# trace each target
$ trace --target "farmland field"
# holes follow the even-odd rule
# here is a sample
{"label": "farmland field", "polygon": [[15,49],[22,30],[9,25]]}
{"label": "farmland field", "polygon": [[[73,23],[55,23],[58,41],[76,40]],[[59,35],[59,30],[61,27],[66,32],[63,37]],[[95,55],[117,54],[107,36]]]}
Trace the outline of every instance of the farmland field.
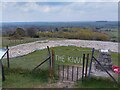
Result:
{"label": "farmland field", "polygon": [[114,30],[110,31],[102,31],[104,32],[109,35],[109,36],[112,40],[110,41],[118,41],[119,39],[118,30]]}

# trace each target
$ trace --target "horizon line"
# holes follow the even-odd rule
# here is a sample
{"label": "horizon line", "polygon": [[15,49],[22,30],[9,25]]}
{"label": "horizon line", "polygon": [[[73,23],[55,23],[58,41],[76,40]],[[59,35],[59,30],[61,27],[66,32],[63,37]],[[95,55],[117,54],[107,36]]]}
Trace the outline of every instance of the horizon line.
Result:
{"label": "horizon line", "polygon": [[34,22],[119,22],[116,20],[112,21],[114,20],[97,20],[95,21],[0,21],[0,23],[20,23],[27,22],[25,23]]}

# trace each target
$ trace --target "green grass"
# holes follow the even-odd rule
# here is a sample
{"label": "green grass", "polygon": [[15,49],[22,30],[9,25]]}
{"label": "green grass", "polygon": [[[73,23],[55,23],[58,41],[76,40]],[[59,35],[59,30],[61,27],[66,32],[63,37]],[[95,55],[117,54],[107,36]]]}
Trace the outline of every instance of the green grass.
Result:
{"label": "green grass", "polygon": [[27,43],[36,41],[41,40],[43,39],[41,38],[36,38],[24,37],[24,38],[20,40],[21,39],[9,39],[9,37],[2,37],[2,47],[4,47],[8,45],[9,46],[15,46],[15,45]]}
{"label": "green grass", "polygon": [[47,38],[47,40],[65,40],[65,38]]}
{"label": "green grass", "polygon": [[2,76],[0,72],[0,89],[2,86]]}
{"label": "green grass", "polygon": [[[10,61],[11,68],[19,68],[32,70],[33,68],[41,62],[45,60],[48,56],[48,52],[47,49],[43,49],[45,50],[36,51],[27,55],[15,58],[11,58]],[[89,48],[81,48],[73,46],[65,47],[67,46],[63,46],[59,47],[54,47],[55,55],[56,57],[56,55],[63,56],[63,55],[65,56],[65,60],[66,62],[62,63],[61,61],[56,62],[58,61],[55,62],[58,64],[72,64],[72,65],[76,63],[68,62],[67,62],[67,57],[69,56],[74,57],[78,57],[82,58],[83,56],[83,53],[88,53],[92,54],[91,53],[91,49]],[[50,62],[46,62],[46,65],[42,66],[42,68],[45,67],[47,68],[48,67],[48,63]],[[7,62],[6,61],[5,59],[4,62],[5,66]],[[79,62],[78,65],[80,65]],[[80,52],[84,52],[82,53]]]}
{"label": "green grass", "polygon": [[[91,55],[91,49],[90,48],[79,48],[74,46],[68,46],[67,48],[66,46],[56,47],[54,48],[54,51],[55,51],[55,59],[57,59],[56,61],[56,63],[58,63],[58,64],[65,64],[66,65],[66,64],[69,64],[69,65],[72,64],[73,65],[74,64],[75,65],[76,64],[76,65],[80,65],[80,63],[75,63],[75,62],[72,62],[72,57],[73,59],[76,60],[76,58],[75,57],[79,57],[81,60],[83,56],[83,53],[86,53],[86,54],[89,53]],[[59,61],[59,59],[61,59],[62,56],[64,58],[64,62],[63,62],[61,60]],[[70,60],[71,60],[71,62],[70,61],[68,61],[68,57],[71,57]],[[59,56],[56,58],[56,55]],[[58,58],[60,58],[58,59]]]}
{"label": "green grass", "polygon": [[120,53],[112,53],[112,61],[113,65],[117,65],[120,66],[120,64],[118,60],[119,60]]}
{"label": "green grass", "polygon": [[35,38],[25,37],[22,39],[9,39],[9,37],[2,37],[1,40],[2,38],[2,42],[0,46],[2,47],[11,46],[15,46],[15,45],[27,43],[36,41],[45,40],[65,40],[62,38]]}
{"label": "green grass", "polygon": [[[11,67],[9,74],[7,68],[5,71],[6,80],[7,81],[3,82],[3,87],[20,88],[29,87],[27,88],[36,87],[47,87],[44,85],[48,84],[48,79],[49,79],[48,75],[49,75],[47,70],[49,69],[49,62],[47,62],[38,69],[38,71],[36,71],[33,73],[31,73],[34,67],[47,58],[48,54],[48,53],[47,49],[43,49],[45,50],[36,51],[27,55],[21,56],[22,57],[12,58],[10,60],[10,69]],[[83,48],[72,46],[62,46],[58,47],[54,47],[55,55],[59,55],[60,56],[64,55],[65,56],[64,60],[68,60],[67,59],[66,57],[70,56],[75,57],[82,57],[82,54],[85,53],[91,53],[90,48]],[[104,83],[101,83],[105,81],[103,80],[102,79],[99,83],[99,80],[96,80],[92,79],[90,85],[88,83],[88,86],[81,86],[81,84],[75,87],[90,87],[90,86],[94,88],[94,87],[104,87]],[[114,65],[117,65],[118,63],[118,54],[116,53],[112,53],[112,58],[115,58],[112,61]],[[55,64],[61,64],[78,65],[82,65],[80,64],[68,62],[64,62],[64,63],[59,61],[55,61]],[[6,58],[3,62],[3,63],[6,68]],[[95,58],[98,53],[99,52],[95,51]],[[83,51],[83,53],[80,52]],[[105,86],[106,88],[107,86],[107,85]],[[94,84],[95,82],[96,84]],[[94,85],[92,85],[93,83]],[[111,87],[113,87],[112,85]],[[97,86],[96,85],[97,84]]]}
{"label": "green grass", "polygon": [[33,72],[32,72],[28,70],[27,70],[23,69],[25,70],[21,69],[17,68],[18,69],[11,69],[9,73],[6,68],[6,70],[4,70],[8,73],[5,73],[6,79],[3,83],[3,85],[2,83],[3,88],[36,88],[41,86],[45,86],[45,85],[48,81],[48,76],[49,78],[48,73],[48,71],[46,70],[41,70]]}
{"label": "green grass", "polygon": [[107,78],[101,78],[95,77],[91,77],[91,79],[89,80],[85,80],[82,82],[80,81],[76,82],[75,87],[80,88],[87,88],[85,87],[90,88],[118,88],[118,84],[117,86],[114,82],[111,81]]}
{"label": "green grass", "polygon": [[[37,65],[41,62],[45,60],[48,56],[48,54],[47,49],[43,49],[45,50],[37,51],[36,51],[30,54],[23,56],[15,58],[11,58],[10,60],[10,64],[11,68],[18,68],[31,70]],[[44,66],[41,67],[43,68],[48,68],[48,63],[47,61]],[[7,62],[6,61],[8,60],[4,60],[4,62],[5,66]]]}
{"label": "green grass", "polygon": [[111,31],[103,31],[110,36],[112,40],[114,40],[118,41],[119,35],[118,34],[118,30],[115,30]]}

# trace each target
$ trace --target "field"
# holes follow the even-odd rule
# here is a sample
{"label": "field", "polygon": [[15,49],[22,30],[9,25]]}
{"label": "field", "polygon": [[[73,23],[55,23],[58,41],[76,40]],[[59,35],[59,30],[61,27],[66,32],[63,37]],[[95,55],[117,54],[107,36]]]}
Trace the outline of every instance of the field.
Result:
{"label": "field", "polygon": [[111,37],[111,41],[118,41],[119,39],[118,30],[113,30],[111,31],[102,31],[104,32],[110,36]]}
{"label": "field", "polygon": [[[5,68],[5,71],[6,81],[3,82],[3,88],[39,88],[46,87],[47,88],[52,87],[56,87],[57,83],[57,79],[54,80],[52,84],[50,83],[49,82],[49,73],[48,69],[49,65],[49,62],[47,62],[43,65],[37,70],[33,72],[32,71],[34,67],[47,58],[48,54],[47,49],[43,49],[45,50],[36,51],[30,54],[23,56],[15,58],[11,58],[10,61],[10,66],[11,68],[9,73],[7,69],[8,68]],[[89,87],[96,88],[112,88],[117,87],[113,82],[109,80],[109,86],[107,82],[108,82],[108,79],[102,79],[92,77],[90,81],[90,85],[88,80],[83,83],[82,84],[80,79],[77,83],[76,81],[75,84],[73,87],[80,88],[85,88]],[[68,56],[81,56],[82,53],[79,52],[83,51],[85,53],[90,53],[91,48],[79,48],[74,46],[70,46],[66,47],[64,46],[60,46],[62,47],[55,47],[54,49],[56,53],[54,54],[59,56],[63,55]],[[118,64],[118,54],[116,53],[112,53],[112,60],[114,65]],[[78,64],[67,62],[64,63],[64,64],[75,65],[80,65],[82,64]],[[55,61],[56,64],[63,64],[63,63],[64,62],[59,62]],[[6,67],[6,61],[7,60],[3,60],[4,62],[4,66]],[[97,51],[96,50],[95,56],[97,55]],[[97,84],[94,84],[95,83]]]}
{"label": "field", "polygon": [[33,38],[27,37],[23,37],[23,39],[9,39],[9,37],[3,37],[1,38],[2,40],[2,44],[1,42],[2,46],[2,47],[11,46],[15,46],[16,45],[28,43],[37,41],[46,40],[63,40],[63,38],[44,38],[46,37],[42,38]]}
{"label": "field", "polygon": [[9,37],[2,37],[2,47],[4,47],[8,45],[9,46],[15,46],[15,45],[27,43],[36,41],[41,40],[43,40],[43,38],[33,38],[27,37],[23,37],[23,39],[9,39]]}

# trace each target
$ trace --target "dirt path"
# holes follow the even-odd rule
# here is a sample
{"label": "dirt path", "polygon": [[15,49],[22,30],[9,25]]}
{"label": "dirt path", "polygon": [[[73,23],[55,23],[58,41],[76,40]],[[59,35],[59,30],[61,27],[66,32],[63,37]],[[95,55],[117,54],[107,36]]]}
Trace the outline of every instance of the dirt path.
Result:
{"label": "dirt path", "polygon": [[62,46],[72,46],[85,47],[99,49],[109,49],[113,52],[118,52],[118,43],[111,42],[97,41],[80,40],[79,40],[52,40],[48,41],[37,41],[29,43],[17,45],[15,46],[9,47],[10,51],[10,58],[24,55],[28,54],[36,50],[38,50],[45,49],[48,45],[49,47]]}
{"label": "dirt path", "polygon": [[74,86],[75,82],[67,81],[61,81],[63,82],[59,81],[56,83],[48,84],[47,87],[51,88],[55,87],[53,88],[65,88],[63,89],[68,88],[74,88]]}

